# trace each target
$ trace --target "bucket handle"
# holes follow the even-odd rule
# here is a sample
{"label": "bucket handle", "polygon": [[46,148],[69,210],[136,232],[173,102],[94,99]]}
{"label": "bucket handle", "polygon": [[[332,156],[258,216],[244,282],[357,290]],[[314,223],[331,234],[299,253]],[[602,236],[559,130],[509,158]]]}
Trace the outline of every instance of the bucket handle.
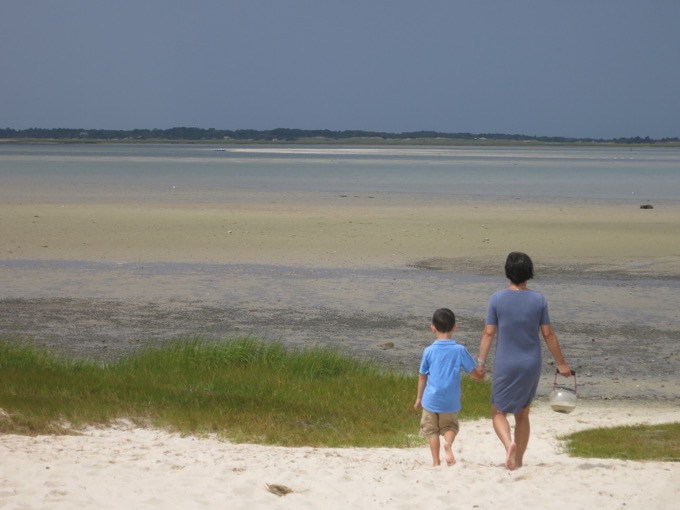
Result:
{"label": "bucket handle", "polygon": [[[577,388],[576,371],[572,369],[570,372],[571,372],[571,374],[574,378],[574,392],[577,393]],[[554,378],[553,387],[554,390],[557,385],[557,375],[559,374],[559,370],[556,370]]]}

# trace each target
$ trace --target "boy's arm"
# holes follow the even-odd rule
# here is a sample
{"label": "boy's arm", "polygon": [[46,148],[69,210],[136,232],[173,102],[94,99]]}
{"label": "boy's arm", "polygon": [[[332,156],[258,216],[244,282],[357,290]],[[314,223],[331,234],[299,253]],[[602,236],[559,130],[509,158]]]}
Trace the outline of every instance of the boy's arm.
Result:
{"label": "boy's arm", "polygon": [[484,380],[485,374],[485,370],[484,365],[479,363],[475,364],[475,361],[467,349],[464,349],[464,354],[461,366],[475,381],[480,381]]}
{"label": "boy's arm", "polygon": [[414,406],[414,410],[418,411],[421,406],[422,397],[424,392],[425,387],[427,382],[428,376],[427,374],[419,374],[418,384],[417,391],[417,397]]}

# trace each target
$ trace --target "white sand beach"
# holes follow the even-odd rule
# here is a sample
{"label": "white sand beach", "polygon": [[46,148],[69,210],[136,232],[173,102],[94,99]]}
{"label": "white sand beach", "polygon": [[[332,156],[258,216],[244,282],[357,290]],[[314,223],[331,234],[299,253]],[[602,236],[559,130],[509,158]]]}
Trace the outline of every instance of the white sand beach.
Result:
{"label": "white sand beach", "polygon": [[[198,509],[221,508],[253,510],[279,508],[303,509],[392,508],[467,508],[492,509],[507,505],[523,508],[550,508],[564,505],[573,510],[597,508],[603,510],[628,508],[673,509],[680,495],[680,463],[571,458],[563,452],[558,436],[586,428],[624,424],[651,424],[680,420],[680,409],[676,406],[581,402],[571,415],[555,413],[545,401],[535,403],[532,413],[532,436],[524,467],[510,473],[503,466],[503,452],[488,419],[463,423],[453,448],[458,462],[452,467],[431,468],[428,447],[401,449],[361,449],[291,448],[233,444],[212,438],[182,437],[162,431],[132,428],[124,424],[108,429],[90,429],[77,436],[0,436],[0,508],[99,509]],[[280,497],[269,490],[268,485],[285,487],[291,491]]]}

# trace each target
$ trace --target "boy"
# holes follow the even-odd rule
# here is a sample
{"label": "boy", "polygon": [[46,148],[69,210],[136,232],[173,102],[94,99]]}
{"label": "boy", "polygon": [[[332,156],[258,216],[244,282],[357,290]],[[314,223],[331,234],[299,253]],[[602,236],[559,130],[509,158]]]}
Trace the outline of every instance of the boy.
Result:
{"label": "boy", "polygon": [[420,366],[417,396],[414,406],[415,411],[422,407],[422,414],[420,426],[420,434],[428,438],[434,466],[440,466],[440,435],[444,435],[444,447],[447,466],[453,466],[456,461],[451,447],[459,429],[458,414],[461,408],[461,389],[460,384],[462,368],[478,381],[484,379],[484,374],[477,369],[477,363],[466,349],[451,338],[456,328],[454,313],[450,309],[442,308],[435,311],[432,321],[431,330],[437,339],[424,350]]}

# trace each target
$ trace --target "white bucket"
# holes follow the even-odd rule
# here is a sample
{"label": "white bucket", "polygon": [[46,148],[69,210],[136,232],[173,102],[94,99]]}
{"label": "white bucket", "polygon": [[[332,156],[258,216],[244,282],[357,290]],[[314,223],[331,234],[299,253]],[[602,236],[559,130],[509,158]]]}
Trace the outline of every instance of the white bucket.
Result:
{"label": "white bucket", "polygon": [[557,386],[557,372],[555,375],[555,379],[553,385],[553,390],[550,395],[550,403],[551,407],[554,411],[567,414],[572,412],[576,408],[577,397],[576,374],[572,370],[572,374],[574,377],[574,384],[573,388],[561,386]]}
{"label": "white bucket", "polygon": [[560,387],[553,390],[550,395],[550,403],[551,407],[554,411],[568,414],[574,410],[576,406],[577,396],[573,389]]}

